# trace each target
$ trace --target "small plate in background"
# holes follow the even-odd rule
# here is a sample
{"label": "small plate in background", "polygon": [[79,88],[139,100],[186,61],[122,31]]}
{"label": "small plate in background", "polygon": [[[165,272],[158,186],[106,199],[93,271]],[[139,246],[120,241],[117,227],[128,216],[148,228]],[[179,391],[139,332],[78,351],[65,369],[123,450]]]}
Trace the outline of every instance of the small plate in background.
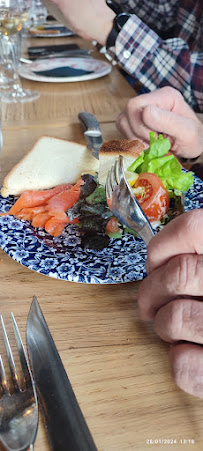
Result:
{"label": "small plate in background", "polygon": [[72,36],[76,34],[64,26],[59,24],[42,24],[40,25],[31,27],[29,31],[32,36],[35,37],[61,37]]}
{"label": "small plate in background", "polygon": [[[22,64],[19,70],[19,73],[21,77],[31,80],[43,82],[51,82],[56,83],[73,82],[91,80],[99,78],[111,73],[112,67],[109,63],[99,60],[92,58],[77,58],[65,57],[63,58],[39,59],[30,64]],[[82,75],[62,76],[51,76],[51,71],[49,76],[40,74],[44,71],[50,71],[61,68],[61,72],[64,72],[65,67],[74,68],[77,75],[77,70],[82,72]]]}

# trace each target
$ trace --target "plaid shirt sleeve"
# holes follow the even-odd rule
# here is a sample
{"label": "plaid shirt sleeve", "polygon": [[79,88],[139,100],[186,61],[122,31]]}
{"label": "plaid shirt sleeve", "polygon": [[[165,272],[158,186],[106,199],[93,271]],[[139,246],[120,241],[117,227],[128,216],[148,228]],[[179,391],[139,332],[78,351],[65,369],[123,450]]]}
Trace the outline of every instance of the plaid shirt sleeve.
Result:
{"label": "plaid shirt sleeve", "polygon": [[183,40],[179,38],[171,38],[164,41],[135,15],[133,15],[128,20],[120,32],[116,41],[115,48],[116,59],[124,70],[136,79],[150,91],[167,85],[172,86],[180,91],[190,106],[197,112],[203,112],[203,53],[195,52],[190,51],[187,43]]}

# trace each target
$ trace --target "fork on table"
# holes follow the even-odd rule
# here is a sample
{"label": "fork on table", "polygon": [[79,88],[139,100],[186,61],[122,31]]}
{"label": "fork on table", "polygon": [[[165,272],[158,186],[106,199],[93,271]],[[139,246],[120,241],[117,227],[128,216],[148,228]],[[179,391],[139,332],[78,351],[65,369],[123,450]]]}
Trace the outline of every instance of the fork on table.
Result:
{"label": "fork on table", "polygon": [[11,376],[12,383],[10,387],[7,381],[5,369],[0,355],[0,441],[8,451],[33,451],[33,445],[36,437],[38,425],[38,406],[36,392],[27,357],[14,316],[11,312],[11,317],[15,338],[16,345],[22,370],[22,378],[20,379],[17,372],[15,363],[2,316],[1,317],[1,322],[5,345]]}
{"label": "fork on table", "polygon": [[154,235],[151,225],[143,211],[135,197],[127,180],[125,175],[123,163],[123,156],[120,155],[110,170],[107,176],[106,185],[106,194],[107,202],[113,214],[120,222],[139,234],[139,235],[147,245],[151,239]]}

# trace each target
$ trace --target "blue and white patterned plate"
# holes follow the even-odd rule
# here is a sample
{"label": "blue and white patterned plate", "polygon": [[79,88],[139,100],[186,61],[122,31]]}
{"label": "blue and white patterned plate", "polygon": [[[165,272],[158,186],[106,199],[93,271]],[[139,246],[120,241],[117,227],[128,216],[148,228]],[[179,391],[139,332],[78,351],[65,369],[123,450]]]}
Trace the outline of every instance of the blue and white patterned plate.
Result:
{"label": "blue and white patterned plate", "polygon": [[[145,268],[145,264],[147,253],[147,249],[143,241],[131,235],[127,234],[121,239],[112,239],[108,247],[100,251],[90,250],[83,250],[80,244],[80,233],[73,225],[68,225],[60,237],[53,238],[42,229],[35,229],[26,221],[19,220],[12,216],[0,217],[0,247],[10,256],[15,260],[30,269],[50,277],[70,281],[86,283],[103,284],[113,284],[141,280],[146,275]],[[203,181],[194,176],[194,183],[187,193],[185,199],[185,211],[198,208],[203,208]],[[5,199],[0,196],[0,212],[8,211],[10,207],[14,202],[14,198],[10,197]]]}

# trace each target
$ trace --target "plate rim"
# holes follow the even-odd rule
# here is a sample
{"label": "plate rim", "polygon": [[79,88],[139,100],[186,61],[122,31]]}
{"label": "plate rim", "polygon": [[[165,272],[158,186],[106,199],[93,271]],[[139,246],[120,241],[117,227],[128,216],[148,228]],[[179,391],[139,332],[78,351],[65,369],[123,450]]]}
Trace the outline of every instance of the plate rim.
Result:
{"label": "plate rim", "polygon": [[[52,33],[41,33],[43,34],[37,33],[32,34],[29,29],[29,37],[39,37],[39,38],[43,37],[47,38],[48,37],[56,38],[57,37],[62,37],[75,36],[75,32],[74,32],[66,27],[65,25],[61,24],[55,24],[44,23],[46,24],[42,24],[42,26],[53,27],[51,28],[64,27],[68,30],[58,34]],[[33,26],[29,28],[36,29],[36,31],[38,27],[37,26]]]}
{"label": "plate rim", "polygon": [[[68,60],[77,60],[77,62],[80,60],[86,61],[86,60],[95,62],[95,64],[99,62],[102,67],[103,65],[103,72],[94,72],[90,74],[85,74],[80,76],[64,77],[48,77],[41,75],[38,76],[37,73],[32,71],[30,66],[37,62],[35,61],[30,64],[24,63],[20,66],[19,71],[19,75],[24,78],[34,81],[46,82],[55,83],[62,83],[71,82],[86,81],[104,77],[109,74],[112,70],[112,66],[108,62],[96,59],[97,58],[88,58],[88,59],[81,57],[82,58],[66,57],[59,58],[54,58],[49,61],[54,62],[58,62],[62,59],[67,61],[68,66]],[[47,60],[46,59],[42,60],[38,60],[42,62]]]}

